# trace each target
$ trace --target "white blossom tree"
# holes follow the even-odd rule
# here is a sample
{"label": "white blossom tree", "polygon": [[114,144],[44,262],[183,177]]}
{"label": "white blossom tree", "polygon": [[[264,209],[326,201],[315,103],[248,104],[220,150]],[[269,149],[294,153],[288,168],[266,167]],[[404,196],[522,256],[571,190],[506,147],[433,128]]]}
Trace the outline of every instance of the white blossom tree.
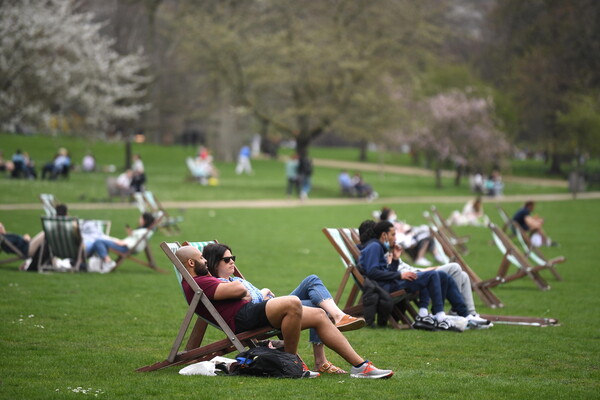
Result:
{"label": "white blossom tree", "polygon": [[496,128],[492,117],[493,113],[493,105],[491,100],[477,97],[469,97],[465,91],[453,90],[429,98],[422,103],[422,123],[411,138],[412,145],[423,151],[431,162],[436,173],[436,186],[441,188],[441,169],[444,163],[450,161],[475,168],[483,168],[498,164],[503,157],[508,153],[510,147],[503,133]]}
{"label": "white blossom tree", "polygon": [[102,36],[99,32],[103,25],[93,21],[93,14],[77,12],[73,1],[63,0],[5,0],[0,3],[0,127],[5,130],[14,130],[17,124],[30,124],[41,130],[51,117],[58,117],[79,128],[105,129],[112,123],[135,120],[147,106],[142,103],[146,85],[150,79],[146,74],[146,64],[140,50],[137,54],[120,55],[113,48],[113,40]]}

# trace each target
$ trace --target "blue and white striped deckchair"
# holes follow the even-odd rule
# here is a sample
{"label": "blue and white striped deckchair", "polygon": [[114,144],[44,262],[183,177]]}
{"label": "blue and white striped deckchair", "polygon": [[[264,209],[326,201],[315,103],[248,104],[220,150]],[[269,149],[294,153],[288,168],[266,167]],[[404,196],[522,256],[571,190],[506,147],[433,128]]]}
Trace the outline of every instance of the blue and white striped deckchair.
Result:
{"label": "blue and white striped deckchair", "polygon": [[[217,311],[214,306],[175,254],[180,245],[176,242],[170,243],[163,242],[160,246],[175,268],[179,287],[182,291],[181,283],[185,279],[195,293],[188,307],[187,311],[167,360],[136,369],[141,372],[153,371],[171,366],[203,361],[235,351],[242,352],[248,347],[255,347],[258,341],[274,336],[280,336],[280,331],[269,327],[261,328],[241,333],[235,334]],[[216,322],[209,321],[203,318],[198,317],[184,350],[180,352],[179,350],[199,303],[208,310]],[[208,344],[202,345],[206,330],[209,325],[224,332],[227,338]],[[184,242],[202,250],[205,245],[216,241],[207,241],[203,242]]]}

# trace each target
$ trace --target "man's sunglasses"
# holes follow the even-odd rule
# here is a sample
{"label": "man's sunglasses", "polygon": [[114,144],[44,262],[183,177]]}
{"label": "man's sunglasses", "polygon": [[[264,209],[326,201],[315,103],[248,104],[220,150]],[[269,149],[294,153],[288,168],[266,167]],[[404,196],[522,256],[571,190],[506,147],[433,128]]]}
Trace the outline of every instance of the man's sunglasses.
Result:
{"label": "man's sunglasses", "polygon": [[228,257],[224,257],[220,259],[226,263],[229,263],[230,261],[234,261],[235,263],[236,257],[237,256],[232,256]]}

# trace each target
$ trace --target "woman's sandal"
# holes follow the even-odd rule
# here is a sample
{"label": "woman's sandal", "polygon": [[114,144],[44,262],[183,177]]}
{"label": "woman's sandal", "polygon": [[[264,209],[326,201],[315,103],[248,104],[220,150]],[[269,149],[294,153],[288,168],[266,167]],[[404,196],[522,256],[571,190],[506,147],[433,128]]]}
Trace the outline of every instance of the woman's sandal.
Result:
{"label": "woman's sandal", "polygon": [[320,373],[337,374],[344,374],[348,372],[334,365],[331,362],[327,361],[316,371]]}

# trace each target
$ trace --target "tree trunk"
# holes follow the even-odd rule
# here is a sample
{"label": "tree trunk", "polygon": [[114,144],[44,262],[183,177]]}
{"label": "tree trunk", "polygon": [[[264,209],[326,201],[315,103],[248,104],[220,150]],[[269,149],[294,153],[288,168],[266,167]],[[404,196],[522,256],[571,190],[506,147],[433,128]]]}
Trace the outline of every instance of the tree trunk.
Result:
{"label": "tree trunk", "polygon": [[359,161],[364,162],[368,161],[367,160],[367,152],[368,142],[365,140],[361,140],[359,144]]}
{"label": "tree trunk", "polygon": [[461,164],[457,164],[456,167],[456,173],[454,183],[455,186],[460,186],[461,180],[463,173],[463,167]]}
{"label": "tree trunk", "polygon": [[437,162],[436,161],[435,170],[435,186],[437,189],[441,189],[442,187],[442,174],[441,163]]}
{"label": "tree trunk", "polygon": [[561,159],[560,155],[555,152],[550,156],[551,158],[551,163],[549,173],[555,175],[559,175],[562,173],[561,166]]}

